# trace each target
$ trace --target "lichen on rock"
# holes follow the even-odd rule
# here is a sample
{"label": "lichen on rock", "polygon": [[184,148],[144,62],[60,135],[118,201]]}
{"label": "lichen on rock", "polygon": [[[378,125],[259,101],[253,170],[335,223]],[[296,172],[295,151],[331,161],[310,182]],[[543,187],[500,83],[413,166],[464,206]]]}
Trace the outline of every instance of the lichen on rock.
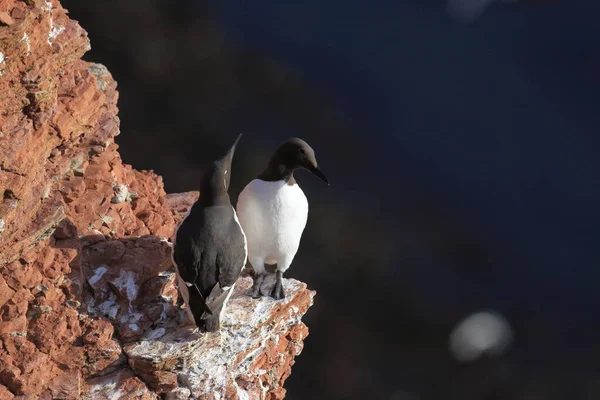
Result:
{"label": "lichen on rock", "polygon": [[161,177],[150,171],[138,171],[122,162],[114,139],[119,133],[116,84],[106,67],[80,60],[90,47],[86,32],[68,15],[57,0],[0,0],[0,244],[0,398],[129,399],[281,399],[285,392],[283,384],[308,332],[300,318],[312,304],[314,294],[301,282],[285,280],[288,297],[280,303],[270,299],[253,300],[242,293],[252,280],[246,276],[239,280],[226,313],[221,335],[192,333],[182,310],[170,254],[173,232],[199,193],[165,194]]}
{"label": "lichen on rock", "polygon": [[[314,292],[308,291],[303,283],[293,280],[284,280],[287,298],[280,302],[269,298],[253,299],[244,294],[252,284],[251,277],[243,277],[237,282],[219,333],[193,334],[192,327],[184,325],[185,317],[183,313],[177,315],[183,323],[169,324],[150,329],[137,341],[124,347],[130,366],[159,392],[170,391],[179,387],[189,389],[194,398],[266,398],[266,392],[283,384],[278,379],[288,373],[294,356],[300,353],[307,330],[300,320],[312,303]],[[278,350],[267,355],[273,348]],[[244,381],[241,388],[238,383]]]}

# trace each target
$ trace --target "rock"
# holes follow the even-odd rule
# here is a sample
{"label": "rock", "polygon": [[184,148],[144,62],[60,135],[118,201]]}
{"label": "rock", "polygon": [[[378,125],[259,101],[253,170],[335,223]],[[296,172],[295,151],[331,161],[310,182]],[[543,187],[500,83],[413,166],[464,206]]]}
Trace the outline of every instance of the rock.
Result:
{"label": "rock", "polygon": [[178,225],[187,214],[192,205],[198,200],[199,196],[199,192],[195,191],[191,192],[180,193],[174,194],[169,194],[165,196],[165,200],[168,206],[172,211],[174,217]]}
{"label": "rock", "polygon": [[15,293],[15,291],[8,286],[5,279],[0,275],[0,308],[5,305],[8,300],[10,300]]}
{"label": "rock", "polygon": [[186,388],[184,388],[178,387],[169,392],[165,395],[166,400],[186,400],[190,398],[191,394],[190,390]]}
{"label": "rock", "polygon": [[111,200],[111,203],[113,203],[117,204],[122,203],[130,199],[129,195],[129,191],[126,185],[121,184],[117,184],[113,186],[114,196]]}
{"label": "rock", "polygon": [[2,335],[2,340],[6,350],[2,355],[0,363],[0,379],[5,386],[14,394],[19,395],[33,395],[38,394],[48,387],[53,378],[60,374],[60,370],[48,355],[37,350],[36,346],[25,337],[18,335]]}
{"label": "rock", "polygon": [[77,370],[59,375],[52,380],[49,387],[52,394],[52,399],[65,399],[69,400],[74,399],[79,399],[81,391],[81,371]]}
{"label": "rock", "polygon": [[197,398],[219,395],[223,398],[262,398],[268,392],[276,393],[289,374],[293,357],[301,352],[303,339],[308,333],[306,326],[299,320],[312,304],[314,292],[308,291],[305,284],[291,279],[284,279],[284,285],[287,295],[281,303],[270,298],[252,299],[243,293],[253,285],[251,277],[243,277],[237,282],[227,310],[224,315],[222,331],[217,334],[203,334],[193,333],[190,327],[182,326],[185,321],[148,330],[140,340],[124,347],[130,367],[148,383],[150,387],[161,393],[180,382]]}
{"label": "rock", "polygon": [[146,385],[129,369],[125,368],[112,374],[101,377],[88,380],[86,389],[82,397],[83,399],[96,400],[131,399],[150,400],[156,400],[160,398],[157,395],[149,391]]}
{"label": "rock", "polygon": [[3,400],[7,400],[14,399],[15,396],[9,390],[6,386],[2,385],[0,385],[0,399]]}
{"label": "rock", "polygon": [[90,47],[86,32],[70,18],[57,0],[40,1],[0,0],[0,236],[0,399],[111,399],[115,398],[152,399],[222,398],[234,399],[281,398],[285,393],[283,384],[309,330],[299,320],[311,305],[314,294],[298,281],[284,280],[289,297],[279,303],[269,299],[254,300],[241,294],[250,284],[250,278],[241,278],[224,318],[223,343],[220,347],[215,336],[192,334],[178,295],[170,245],[176,228],[200,193],[165,194],[162,178],[151,171],[137,171],[122,162],[114,139],[119,133],[116,84],[106,67],[80,60]]}
{"label": "rock", "polygon": [[0,11],[0,22],[6,25],[11,25],[15,22],[14,21],[8,12],[4,11]]}

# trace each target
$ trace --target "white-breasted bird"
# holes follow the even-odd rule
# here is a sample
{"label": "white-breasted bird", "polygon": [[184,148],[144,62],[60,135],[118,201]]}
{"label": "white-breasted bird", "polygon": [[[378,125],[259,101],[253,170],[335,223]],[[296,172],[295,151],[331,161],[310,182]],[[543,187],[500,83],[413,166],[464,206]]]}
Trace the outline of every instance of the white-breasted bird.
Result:
{"label": "white-breasted bird", "polygon": [[[317,164],[314,151],[306,142],[298,138],[291,138],[279,146],[272,156],[266,169],[247,185],[239,195],[236,207],[240,223],[245,233],[248,244],[248,260],[255,272],[254,284],[249,294],[254,298],[269,295],[275,299],[281,299],[285,297],[282,281],[283,274],[290,266],[298,250],[302,234],[307,222],[309,208],[307,198],[295,180],[293,174],[297,168],[304,168],[327,183],[329,182]],[[266,275],[265,264],[277,264],[275,285],[267,293],[263,293],[262,284]]]}

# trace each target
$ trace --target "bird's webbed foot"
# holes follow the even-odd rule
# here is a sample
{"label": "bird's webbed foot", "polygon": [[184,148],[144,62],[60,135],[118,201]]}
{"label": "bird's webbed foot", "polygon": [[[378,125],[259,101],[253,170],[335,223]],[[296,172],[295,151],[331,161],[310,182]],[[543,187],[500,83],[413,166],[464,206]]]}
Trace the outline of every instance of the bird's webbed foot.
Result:
{"label": "bird's webbed foot", "polygon": [[249,289],[250,290],[246,293],[253,298],[258,298],[264,295],[261,290],[261,287],[265,277],[265,274],[258,274],[258,273],[254,276],[253,281],[253,286]]}
{"label": "bird's webbed foot", "polygon": [[282,272],[277,270],[276,275],[276,281],[270,293],[270,296],[276,300],[280,300],[285,298],[285,294],[283,286],[282,277]]}

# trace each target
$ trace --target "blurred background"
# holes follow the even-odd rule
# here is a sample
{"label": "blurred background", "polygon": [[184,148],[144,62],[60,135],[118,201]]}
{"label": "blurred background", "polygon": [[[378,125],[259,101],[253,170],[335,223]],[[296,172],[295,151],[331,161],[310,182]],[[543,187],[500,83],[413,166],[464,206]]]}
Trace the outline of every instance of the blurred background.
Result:
{"label": "blurred background", "polygon": [[197,190],[203,168],[230,145],[238,133],[244,133],[234,161],[231,193],[234,201],[245,184],[263,170],[273,149],[290,136],[299,136],[312,145],[331,186],[300,170],[295,177],[309,198],[310,216],[298,255],[286,276],[300,279],[319,292],[305,320],[311,333],[286,385],[289,399],[341,400],[600,399],[599,239],[600,161],[598,154],[600,67],[600,3],[596,0],[497,1],[491,0],[306,0],[302,1],[112,0],[96,1],[62,0],[63,4],[91,35],[92,49],[84,59],[105,64],[119,83],[122,135],[117,138],[124,161],[139,169],[153,169],[164,177],[167,192]]}

